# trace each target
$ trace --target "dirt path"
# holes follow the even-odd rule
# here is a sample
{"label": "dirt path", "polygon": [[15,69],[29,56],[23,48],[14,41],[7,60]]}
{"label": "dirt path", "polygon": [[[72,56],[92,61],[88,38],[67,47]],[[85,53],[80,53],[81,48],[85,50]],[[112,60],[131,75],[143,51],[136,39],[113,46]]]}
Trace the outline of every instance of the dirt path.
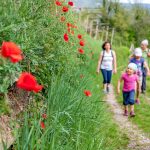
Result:
{"label": "dirt path", "polygon": [[119,104],[117,103],[114,92],[113,86],[110,86],[110,95],[109,93],[106,97],[106,100],[110,107],[112,112],[114,113],[114,118],[116,122],[119,126],[122,129],[120,130],[125,130],[127,135],[130,140],[130,142],[127,149],[125,150],[150,150],[150,139],[147,137],[146,136],[142,131],[138,129],[138,127],[128,120],[128,117],[123,116],[123,110]]}

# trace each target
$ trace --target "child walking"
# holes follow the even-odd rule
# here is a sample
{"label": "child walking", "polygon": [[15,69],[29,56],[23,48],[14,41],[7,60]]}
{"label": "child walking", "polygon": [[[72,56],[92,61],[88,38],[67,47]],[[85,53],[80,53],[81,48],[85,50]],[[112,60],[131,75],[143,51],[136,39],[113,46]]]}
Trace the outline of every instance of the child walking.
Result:
{"label": "child walking", "polygon": [[143,73],[144,67],[147,71],[147,75],[149,75],[150,73],[149,74],[149,69],[148,65],[142,56],[142,52],[141,48],[136,48],[134,51],[134,53],[133,58],[130,59],[130,63],[133,63],[137,65],[137,73],[139,81],[140,90],[138,93],[137,91],[136,103],[139,104],[140,104],[140,100],[139,97],[140,95],[142,83],[143,77]]}
{"label": "child walking", "polygon": [[139,82],[138,77],[136,73],[137,69],[137,65],[134,63],[129,63],[128,67],[127,68],[125,73],[123,73],[119,81],[118,80],[117,92],[119,95],[120,91],[120,86],[122,81],[124,81],[123,88],[122,93],[123,91],[123,98],[124,112],[124,116],[128,116],[128,105],[130,105],[130,116],[133,117],[135,116],[134,110],[134,106],[135,100],[134,101],[135,96],[135,92],[136,86],[135,86],[137,83],[137,91],[139,92],[140,87],[139,86]]}

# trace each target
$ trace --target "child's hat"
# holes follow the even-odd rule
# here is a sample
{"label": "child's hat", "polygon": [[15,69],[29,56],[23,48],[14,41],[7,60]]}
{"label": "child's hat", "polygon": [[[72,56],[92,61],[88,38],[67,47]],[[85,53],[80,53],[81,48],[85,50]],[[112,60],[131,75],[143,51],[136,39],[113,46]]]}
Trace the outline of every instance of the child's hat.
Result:
{"label": "child's hat", "polygon": [[147,39],[146,39],[142,41],[141,44],[149,46],[148,45],[149,43]]}
{"label": "child's hat", "polygon": [[133,69],[131,70],[137,71],[137,65],[134,63],[129,63],[128,68]]}
{"label": "child's hat", "polygon": [[134,51],[134,55],[136,56],[140,56],[141,57],[142,56],[142,52],[141,48],[136,48]]}

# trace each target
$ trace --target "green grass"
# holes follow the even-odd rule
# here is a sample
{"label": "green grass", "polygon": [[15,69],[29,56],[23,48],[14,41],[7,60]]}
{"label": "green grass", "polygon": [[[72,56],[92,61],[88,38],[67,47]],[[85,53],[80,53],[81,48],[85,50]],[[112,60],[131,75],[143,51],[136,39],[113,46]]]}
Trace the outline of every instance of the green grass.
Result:
{"label": "green grass", "polygon": [[1,107],[0,111],[0,115],[4,113],[9,113],[10,109],[7,104],[6,104],[4,99],[2,98],[0,98],[0,109]]}
{"label": "green grass", "polygon": [[[113,120],[108,108],[108,107],[103,98],[103,94],[100,92],[100,87],[98,86],[102,80],[101,76],[96,76],[96,70],[97,62],[99,51],[99,41],[95,41],[88,37],[86,37],[87,41],[92,41],[88,44],[90,44],[94,53],[93,59],[87,58],[88,65],[81,65],[79,70],[76,70],[72,76],[66,76],[66,74],[62,74],[61,77],[54,77],[49,88],[48,96],[43,105],[42,103],[40,109],[38,105],[38,112],[36,105],[30,107],[28,112],[27,112],[20,118],[25,118],[22,127],[17,131],[16,129],[16,142],[14,146],[18,150],[23,148],[29,149],[60,150],[75,150],[73,149],[85,150],[89,149],[90,150],[110,150],[119,149],[121,150],[126,147],[128,143],[128,139],[118,127]],[[41,119],[42,121],[41,114],[46,111],[48,117],[45,121],[46,129],[41,131],[39,123]],[[84,89],[89,89],[92,93],[92,97],[86,97],[83,93]],[[80,79],[80,74],[84,74],[84,78]],[[87,50],[87,53],[91,52]],[[72,74],[71,70],[69,74]]]}

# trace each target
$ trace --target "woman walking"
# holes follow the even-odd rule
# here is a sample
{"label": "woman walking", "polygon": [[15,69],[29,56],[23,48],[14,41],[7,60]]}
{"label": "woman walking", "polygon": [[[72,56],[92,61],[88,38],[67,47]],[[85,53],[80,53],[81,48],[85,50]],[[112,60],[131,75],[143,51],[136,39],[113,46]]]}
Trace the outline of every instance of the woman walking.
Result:
{"label": "woman walking", "polygon": [[107,41],[103,43],[102,47],[103,51],[101,52],[98,62],[97,71],[98,75],[100,70],[101,70],[103,77],[103,92],[105,93],[109,93],[109,86],[111,82],[112,74],[112,73],[116,73],[117,71],[116,59],[116,55],[114,51],[112,50],[110,42]]}
{"label": "woman walking", "polygon": [[[148,65],[148,57],[150,57],[150,50],[148,48],[148,40],[143,40],[141,43],[141,47],[143,55],[142,56]],[[144,65],[143,73],[143,77],[142,81],[141,92],[144,94],[146,90],[146,83],[147,71]]]}

